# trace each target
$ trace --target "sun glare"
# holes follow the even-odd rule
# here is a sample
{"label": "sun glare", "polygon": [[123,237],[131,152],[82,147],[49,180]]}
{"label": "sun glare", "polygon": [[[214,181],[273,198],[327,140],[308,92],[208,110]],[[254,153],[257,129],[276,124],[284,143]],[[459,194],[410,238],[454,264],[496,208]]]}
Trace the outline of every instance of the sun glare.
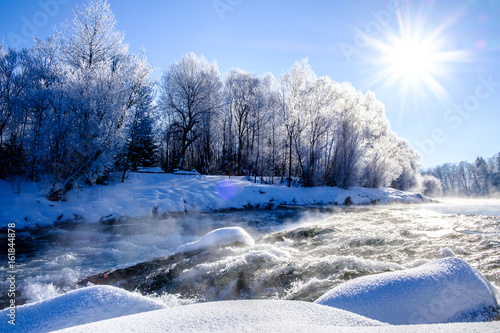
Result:
{"label": "sun glare", "polygon": [[399,40],[387,53],[387,61],[393,73],[405,79],[413,80],[427,76],[432,69],[432,55],[431,50],[422,43],[412,40]]}
{"label": "sun glare", "polygon": [[465,61],[470,58],[471,54],[468,50],[456,50],[445,36],[446,29],[459,18],[460,12],[449,17],[431,30],[428,19],[420,16],[412,17],[409,11],[402,10],[396,15],[398,24],[396,31],[387,26],[382,37],[372,39],[373,47],[377,54],[367,55],[367,63],[377,69],[369,79],[369,85],[375,85],[380,84],[398,93],[403,105],[407,97],[412,97],[412,101],[427,101],[429,96],[433,96],[444,105],[449,104],[450,96],[443,83],[449,83],[451,79],[450,64]]}

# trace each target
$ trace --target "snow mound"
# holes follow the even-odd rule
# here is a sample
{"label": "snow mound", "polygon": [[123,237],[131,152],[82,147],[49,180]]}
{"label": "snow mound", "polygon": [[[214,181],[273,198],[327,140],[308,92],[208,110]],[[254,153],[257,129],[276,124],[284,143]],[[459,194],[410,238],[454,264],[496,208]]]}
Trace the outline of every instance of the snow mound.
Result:
{"label": "snow mound", "polygon": [[53,298],[17,307],[15,315],[15,327],[7,322],[9,308],[1,311],[0,332],[46,332],[89,323],[102,320],[165,308],[166,306],[161,303],[134,293],[110,286],[94,286],[76,290]]}
{"label": "snow mound", "polygon": [[240,227],[228,227],[214,230],[206,234],[200,239],[194,242],[185,244],[178,247],[175,252],[178,253],[183,253],[192,251],[209,249],[209,248],[237,243],[237,242],[242,243],[248,246],[253,246],[254,242],[253,238],[243,229]]}
{"label": "snow mound", "polygon": [[496,297],[498,292],[477,270],[461,259],[455,258],[445,258],[409,270],[374,275],[357,278],[334,288],[319,298],[315,303],[339,308],[387,323],[399,325],[404,324],[428,324],[458,322],[475,322],[492,320],[495,315],[495,308],[499,306]]}
{"label": "snow mound", "polygon": [[381,326],[385,324],[345,311],[315,304],[298,301],[258,300],[247,300],[245,301],[227,301],[197,304],[182,306],[98,322],[68,329],[62,332],[184,332],[295,332],[328,331],[332,331],[332,326],[365,327]]}

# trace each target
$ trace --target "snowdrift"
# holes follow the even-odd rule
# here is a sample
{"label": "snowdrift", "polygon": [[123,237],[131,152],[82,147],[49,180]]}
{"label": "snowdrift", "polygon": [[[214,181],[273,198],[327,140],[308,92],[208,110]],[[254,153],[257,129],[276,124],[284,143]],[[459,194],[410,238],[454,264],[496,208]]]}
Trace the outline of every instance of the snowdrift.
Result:
{"label": "snowdrift", "polygon": [[360,327],[369,327],[387,325],[346,311],[310,303],[294,301],[245,300],[247,301],[228,301],[188,305],[103,321],[72,328],[61,332],[183,332],[282,332],[298,331],[310,332],[316,329],[326,330],[337,326]]}
{"label": "snowdrift", "polygon": [[209,249],[215,247],[227,245],[235,243],[240,243],[244,245],[250,246],[254,246],[254,240],[245,230],[240,227],[228,227],[226,228],[220,228],[212,231],[203,236],[202,238],[194,242],[188,243],[180,246],[176,249],[175,253],[184,253],[192,251]]}
{"label": "snowdrift", "polygon": [[406,324],[426,324],[458,322],[490,321],[496,316],[495,309],[499,306],[496,297],[499,293],[479,272],[463,260],[456,258],[445,258],[408,270],[374,275],[357,278],[334,288],[319,298],[315,303],[342,309],[384,322],[397,325]]}
{"label": "snowdrift", "polygon": [[0,332],[48,332],[64,328],[112,318],[165,308],[165,305],[152,299],[111,286],[93,286],[82,289],[75,290],[53,298],[17,307],[15,315],[15,326],[9,324],[5,318],[8,318],[9,309],[0,311]]}

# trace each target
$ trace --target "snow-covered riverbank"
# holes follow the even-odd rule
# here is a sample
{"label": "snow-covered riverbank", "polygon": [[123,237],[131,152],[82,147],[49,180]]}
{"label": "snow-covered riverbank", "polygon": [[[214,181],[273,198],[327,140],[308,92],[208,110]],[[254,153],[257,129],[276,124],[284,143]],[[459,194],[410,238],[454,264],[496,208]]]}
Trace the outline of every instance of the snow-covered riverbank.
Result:
{"label": "snow-covered riverbank", "polygon": [[73,221],[78,222],[95,222],[100,221],[112,223],[115,219],[126,218],[140,218],[179,212],[227,210],[232,209],[271,209],[281,205],[332,205],[353,204],[357,205],[377,203],[417,203],[428,201],[419,194],[400,191],[389,188],[372,189],[356,187],[348,190],[328,187],[304,188],[292,188],[252,183],[241,177],[189,175],[179,175],[159,173],[132,173],[124,183],[73,190],[68,193],[66,202],[52,202],[40,195],[36,183],[22,183],[20,194],[14,194],[8,182],[0,181],[0,219],[5,225],[10,222],[15,222],[17,228],[51,225],[55,222]]}

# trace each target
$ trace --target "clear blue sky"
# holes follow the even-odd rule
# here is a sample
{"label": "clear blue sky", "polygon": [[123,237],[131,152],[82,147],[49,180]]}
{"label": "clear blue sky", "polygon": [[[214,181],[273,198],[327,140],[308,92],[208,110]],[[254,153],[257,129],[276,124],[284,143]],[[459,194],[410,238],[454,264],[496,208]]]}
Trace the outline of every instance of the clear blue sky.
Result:
{"label": "clear blue sky", "polygon": [[[234,66],[260,74],[272,72],[277,78],[296,61],[307,57],[312,68],[318,76],[326,75],[339,82],[349,81],[360,90],[373,90],[386,107],[386,113],[394,130],[422,153],[422,166],[427,167],[447,162],[472,161],[478,156],[489,157],[500,151],[500,19],[500,0],[467,1],[437,0],[389,1],[385,0],[349,1],[194,0],[174,1],[149,0],[108,0],[118,22],[118,28],[126,33],[126,40],[132,53],[136,53],[143,47],[151,64],[158,68],[157,77],[172,63],[191,51],[217,62],[222,75]],[[83,0],[0,0],[0,35],[8,46],[19,48],[31,45],[29,38],[32,33],[43,39],[53,33],[53,28],[66,18],[70,18],[75,4],[83,4]],[[401,49],[411,38],[413,47]]]}

